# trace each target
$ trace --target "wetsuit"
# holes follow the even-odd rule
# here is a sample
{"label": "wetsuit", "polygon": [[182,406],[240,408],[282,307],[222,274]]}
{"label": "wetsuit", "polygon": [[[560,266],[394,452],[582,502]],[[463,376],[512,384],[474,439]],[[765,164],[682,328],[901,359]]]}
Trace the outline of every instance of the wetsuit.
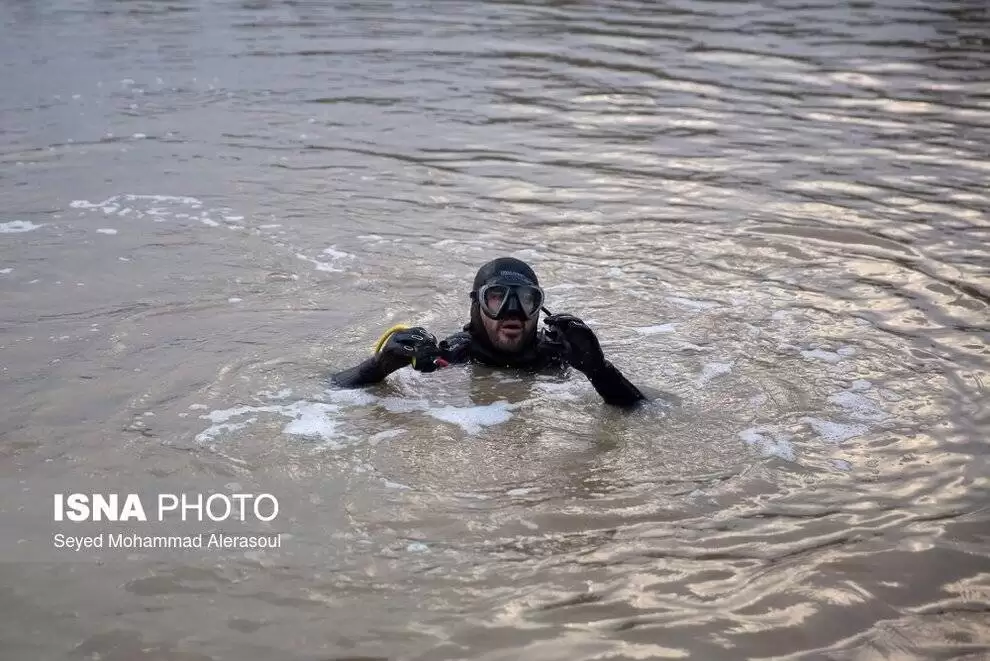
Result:
{"label": "wetsuit", "polygon": [[[585,374],[606,403],[618,406],[631,406],[646,399],[639,389],[627,380],[616,367],[606,360],[597,339],[584,322],[570,315],[551,315],[543,320],[551,329],[550,333],[533,325],[523,349],[517,352],[503,352],[492,344],[484,327],[479,293],[487,286],[524,286],[531,292],[538,289],[538,278],[529,264],[512,257],[500,257],[483,265],[475,277],[471,294],[470,322],[462,330],[437,343],[428,332],[421,328],[413,329],[393,346],[377,347],[376,354],[355,367],[342,371],[332,377],[333,382],[344,387],[358,387],[383,381],[390,373],[410,364],[410,355],[416,351],[417,344],[430,352],[427,370],[420,362],[418,369],[429,372],[434,358],[438,357],[450,363],[476,362],[493,367],[526,369],[532,371],[558,370],[570,365]],[[543,291],[539,289],[534,300],[527,299],[531,309],[523,311],[518,295],[509,295],[504,299],[507,309],[517,310],[523,319],[538,315],[542,305]],[[486,316],[493,317],[486,301]]]}
{"label": "wetsuit", "polygon": [[[472,324],[467,324],[462,331],[449,336],[437,344],[442,358],[453,365],[473,362],[493,367],[526,369],[535,372],[564,369],[568,364],[565,353],[561,345],[550,340],[542,330],[538,332],[535,339],[524,351],[514,354],[498,351],[476,333],[472,332]],[[602,366],[587,375],[593,386],[606,403],[617,406],[631,406],[646,399],[636,386],[629,382],[613,364],[606,360]],[[334,375],[331,381],[336,385],[349,388],[365,386],[383,381],[392,370],[388,370],[376,356],[372,356],[353,368],[347,369]]]}

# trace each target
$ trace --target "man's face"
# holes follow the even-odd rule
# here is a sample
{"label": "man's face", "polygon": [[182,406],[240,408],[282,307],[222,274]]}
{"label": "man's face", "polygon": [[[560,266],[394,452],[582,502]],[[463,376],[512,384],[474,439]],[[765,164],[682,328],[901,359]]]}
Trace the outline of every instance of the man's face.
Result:
{"label": "man's face", "polygon": [[538,322],[538,315],[535,315],[528,320],[524,320],[522,316],[513,316],[500,320],[493,320],[482,313],[481,318],[489,339],[494,347],[505,352],[518,352],[522,350]]}

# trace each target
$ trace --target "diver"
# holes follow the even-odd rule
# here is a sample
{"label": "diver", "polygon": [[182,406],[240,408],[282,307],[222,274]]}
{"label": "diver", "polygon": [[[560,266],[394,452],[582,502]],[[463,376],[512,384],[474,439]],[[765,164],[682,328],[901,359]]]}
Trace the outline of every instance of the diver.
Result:
{"label": "diver", "polygon": [[[380,338],[372,356],[356,366],[333,375],[332,382],[339,386],[351,388],[381,382],[391,373],[409,365],[420,372],[431,372],[452,363],[477,362],[491,367],[528,369],[534,371],[565,368],[569,365],[583,373],[606,403],[627,408],[647,399],[604,355],[596,335],[581,319],[569,314],[551,314],[544,306],[544,293],[532,268],[523,261],[509,257],[500,257],[482,266],[476,274],[471,295],[470,321],[463,329],[438,343],[435,336],[421,327],[393,327]],[[537,328],[540,310],[545,311],[545,330]]]}

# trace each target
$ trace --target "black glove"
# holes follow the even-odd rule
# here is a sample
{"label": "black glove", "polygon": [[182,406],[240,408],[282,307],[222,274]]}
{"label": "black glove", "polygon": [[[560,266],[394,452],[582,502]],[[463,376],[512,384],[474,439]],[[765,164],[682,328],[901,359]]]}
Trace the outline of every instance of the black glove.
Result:
{"label": "black glove", "polygon": [[390,373],[408,365],[412,365],[414,369],[424,372],[431,372],[437,369],[436,359],[441,356],[436,337],[421,327],[396,330],[390,334],[375,354],[379,364],[386,373]]}
{"label": "black glove", "polygon": [[593,374],[605,367],[606,361],[599,342],[594,332],[578,317],[568,314],[556,314],[545,317],[544,322],[548,327],[546,333],[548,339],[563,346],[566,359],[570,365],[587,375]]}

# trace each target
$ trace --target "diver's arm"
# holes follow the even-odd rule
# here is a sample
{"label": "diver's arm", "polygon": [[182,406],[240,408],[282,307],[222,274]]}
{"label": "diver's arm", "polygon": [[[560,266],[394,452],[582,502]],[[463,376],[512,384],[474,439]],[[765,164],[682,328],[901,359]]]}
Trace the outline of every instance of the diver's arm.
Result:
{"label": "diver's arm", "polygon": [[636,386],[629,382],[615,366],[605,358],[599,342],[593,331],[580,318],[567,314],[556,314],[546,318],[549,339],[562,347],[565,360],[588,377],[595,389],[607,404],[624,407],[629,407],[647,399]]}
{"label": "diver's arm", "polygon": [[633,384],[610,362],[606,360],[603,365],[594,371],[585,373],[595,389],[607,404],[622,407],[630,407],[647,399],[637,387]]}
{"label": "diver's arm", "polygon": [[403,365],[399,365],[390,371],[386,370],[379,358],[379,354],[375,354],[353,367],[334,374],[331,378],[331,382],[337,386],[347,388],[355,388],[381,382],[393,371],[400,369]]}
{"label": "diver's arm", "polygon": [[395,326],[387,331],[377,342],[374,354],[356,366],[334,374],[330,379],[333,384],[341,387],[352,388],[381,382],[390,374],[404,367],[411,365],[419,371],[428,372],[436,369],[435,359],[439,354],[435,337],[421,327],[409,328],[402,326]]}

